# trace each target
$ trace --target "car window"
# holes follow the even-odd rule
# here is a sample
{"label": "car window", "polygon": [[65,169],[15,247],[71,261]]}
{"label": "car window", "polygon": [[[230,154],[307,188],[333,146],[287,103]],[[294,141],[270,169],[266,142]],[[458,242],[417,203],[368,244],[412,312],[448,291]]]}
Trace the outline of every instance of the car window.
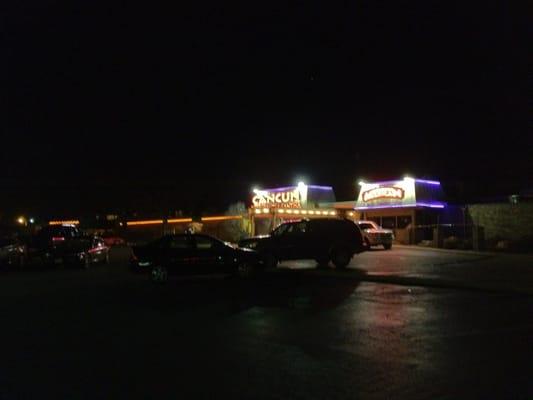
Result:
{"label": "car window", "polygon": [[293,225],[294,226],[293,231],[295,233],[305,233],[307,229],[307,222],[303,221]]}
{"label": "car window", "polygon": [[191,248],[192,246],[191,240],[189,236],[184,235],[182,236],[175,236],[170,238],[168,244],[169,248],[174,249],[184,249]]}
{"label": "car window", "polygon": [[283,224],[279,226],[272,232],[273,237],[274,236],[278,236],[283,234],[287,232],[289,227],[293,225],[290,224]]}
{"label": "car window", "polygon": [[368,223],[360,223],[359,225],[360,229],[364,230],[369,229],[373,229],[375,228],[372,224]]}
{"label": "car window", "polygon": [[196,236],[196,245],[197,249],[202,250],[210,249],[216,246],[216,242],[210,238],[203,236]]}

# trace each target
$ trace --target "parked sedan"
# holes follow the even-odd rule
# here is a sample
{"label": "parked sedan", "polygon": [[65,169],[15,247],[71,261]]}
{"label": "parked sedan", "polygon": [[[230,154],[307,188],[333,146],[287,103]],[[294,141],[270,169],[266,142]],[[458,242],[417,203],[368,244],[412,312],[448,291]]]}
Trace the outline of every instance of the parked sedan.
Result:
{"label": "parked sedan", "polygon": [[356,221],[357,224],[362,232],[365,244],[369,247],[374,246],[381,245],[387,250],[391,249],[393,240],[394,240],[394,235],[392,230],[382,228],[377,224],[373,221]]}
{"label": "parked sedan", "polygon": [[258,261],[255,251],[248,249],[242,249],[207,235],[199,234],[179,234],[165,236],[144,246],[132,247],[131,268],[135,271],[150,273],[153,282],[165,282],[170,275],[193,275],[215,273],[225,273],[238,275],[242,277],[248,277],[253,274]]}
{"label": "parked sedan", "polygon": [[102,238],[107,246],[109,247],[116,246],[122,246],[126,244],[126,241],[121,237],[115,234],[110,233],[102,234]]}
{"label": "parked sedan", "polygon": [[102,238],[95,236],[89,236],[85,237],[81,237],[68,242],[63,251],[63,260],[65,264],[72,265],[77,265],[87,269],[93,264],[98,263],[109,263],[109,248],[105,243]]}
{"label": "parked sedan", "polygon": [[0,266],[13,266],[20,267],[24,265],[26,257],[26,246],[16,238],[5,236],[7,237],[0,237]]}

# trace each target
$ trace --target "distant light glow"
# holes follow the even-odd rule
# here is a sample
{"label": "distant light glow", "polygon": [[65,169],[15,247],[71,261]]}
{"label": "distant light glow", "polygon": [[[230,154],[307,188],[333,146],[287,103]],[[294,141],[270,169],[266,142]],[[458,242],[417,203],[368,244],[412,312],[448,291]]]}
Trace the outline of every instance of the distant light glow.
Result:
{"label": "distant light glow", "polygon": [[300,210],[301,214],[307,214],[308,213],[307,210],[301,210],[301,212]]}
{"label": "distant light glow", "polygon": [[283,213],[286,211],[283,209],[278,209],[278,213],[282,214]]}
{"label": "distant light glow", "polygon": [[25,224],[26,221],[24,217],[19,217],[17,220],[18,223],[21,224]]}
{"label": "distant light glow", "polygon": [[30,224],[33,224],[35,222],[34,218],[30,218],[29,221]]}
{"label": "distant light glow", "polygon": [[267,208],[263,208],[262,211],[264,213],[269,213],[269,209]]}

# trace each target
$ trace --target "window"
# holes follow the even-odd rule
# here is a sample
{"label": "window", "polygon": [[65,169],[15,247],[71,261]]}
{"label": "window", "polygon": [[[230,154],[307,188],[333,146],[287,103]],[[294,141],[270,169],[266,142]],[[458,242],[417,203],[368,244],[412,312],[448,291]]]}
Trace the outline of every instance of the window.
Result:
{"label": "window", "polygon": [[370,217],[366,218],[370,221],[371,221],[375,222],[378,226],[381,226],[381,217],[377,216],[379,217]]}
{"label": "window", "polygon": [[304,221],[295,224],[294,232],[297,233],[305,233],[307,228],[307,223]]}
{"label": "window", "polygon": [[373,224],[369,223],[360,223],[359,225],[360,229],[364,230],[371,229],[375,229],[375,226]]}
{"label": "window", "polygon": [[278,236],[282,235],[287,232],[289,227],[293,225],[289,224],[282,224],[272,232],[273,237],[274,236]]}
{"label": "window", "polygon": [[382,224],[381,226],[386,229],[395,229],[396,227],[396,217],[382,217]]}
{"label": "window", "polygon": [[191,241],[189,237],[185,235],[181,236],[174,236],[170,238],[169,243],[169,247],[172,249],[187,249],[191,247]]}
{"label": "window", "polygon": [[196,245],[197,249],[202,250],[207,250],[212,248],[215,246],[215,242],[211,239],[207,237],[203,236],[196,236]]}
{"label": "window", "polygon": [[402,229],[404,229],[413,222],[411,216],[398,216],[397,219],[397,228]]}

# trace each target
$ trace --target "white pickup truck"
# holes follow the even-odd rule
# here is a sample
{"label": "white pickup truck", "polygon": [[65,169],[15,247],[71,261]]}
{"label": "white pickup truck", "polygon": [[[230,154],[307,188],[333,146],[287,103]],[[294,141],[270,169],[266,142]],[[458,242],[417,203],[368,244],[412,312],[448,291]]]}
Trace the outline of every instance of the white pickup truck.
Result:
{"label": "white pickup truck", "polygon": [[373,221],[356,221],[356,223],[359,227],[362,233],[364,241],[367,247],[376,246],[381,245],[387,250],[391,249],[393,240],[394,240],[394,235],[392,230],[382,228]]}

